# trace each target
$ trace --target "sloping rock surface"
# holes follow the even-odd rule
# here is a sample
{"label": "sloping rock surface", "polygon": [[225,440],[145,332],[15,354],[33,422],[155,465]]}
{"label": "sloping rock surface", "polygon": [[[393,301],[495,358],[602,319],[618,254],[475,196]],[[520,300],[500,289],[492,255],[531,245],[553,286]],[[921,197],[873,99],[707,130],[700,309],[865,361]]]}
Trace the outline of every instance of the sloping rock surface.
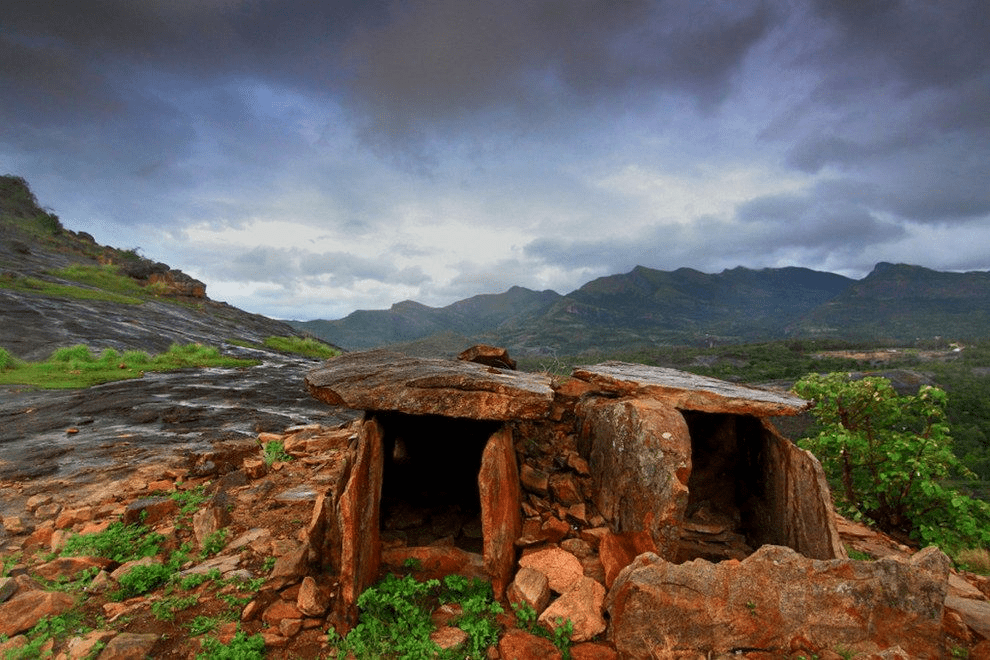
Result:
{"label": "sloping rock surface", "polygon": [[361,410],[384,411],[486,420],[541,419],[549,414],[554,395],[548,377],[538,374],[504,370],[471,362],[409,357],[386,350],[344,354],[307,373],[305,380],[311,394],[316,398],[327,403]]}
{"label": "sloping rock surface", "polygon": [[594,384],[603,390],[629,396],[638,396],[660,399],[676,409],[767,417],[800,414],[808,405],[807,401],[795,396],[733,384],[725,381],[692,374],[674,369],[613,361],[608,361],[597,365],[576,367],[573,376]]}

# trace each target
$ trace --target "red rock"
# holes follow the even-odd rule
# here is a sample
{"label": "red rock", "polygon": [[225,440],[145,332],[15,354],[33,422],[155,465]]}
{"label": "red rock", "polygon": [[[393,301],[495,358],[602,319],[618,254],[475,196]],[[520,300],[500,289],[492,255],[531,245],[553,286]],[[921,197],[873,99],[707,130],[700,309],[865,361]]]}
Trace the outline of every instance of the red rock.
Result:
{"label": "red rock", "polygon": [[603,643],[595,642],[585,642],[572,645],[570,649],[571,660],[618,660],[618,653],[611,647]]}
{"label": "red rock", "polygon": [[33,590],[17,594],[9,600],[0,605],[0,634],[12,636],[30,629],[44,617],[52,617],[61,615],[70,609],[75,605],[75,597],[66,593]]}
{"label": "red rock", "polygon": [[556,629],[558,621],[569,621],[574,625],[570,640],[579,642],[587,641],[605,631],[607,624],[603,617],[603,603],[606,592],[604,587],[593,579],[582,576],[574,583],[572,587],[551,604],[539,617],[540,624]]}
{"label": "red rock", "polygon": [[99,660],[143,660],[152,655],[151,651],[161,636],[153,633],[144,634],[130,633],[125,632],[117,635],[110,640],[99,656]]}
{"label": "red rock", "polygon": [[272,626],[276,626],[284,619],[301,619],[303,615],[296,606],[295,604],[281,599],[278,599],[268,606],[262,614],[262,620]]}
{"label": "red rock", "polygon": [[561,541],[560,544],[561,549],[568,551],[580,560],[591,556],[595,553],[588,542],[582,539],[576,538],[572,538]]}
{"label": "red rock", "polygon": [[242,468],[247,476],[252,479],[257,479],[263,477],[267,472],[268,465],[261,459],[244,458],[242,465]]}
{"label": "red rock", "polygon": [[476,553],[472,553],[453,546],[416,546],[391,548],[381,553],[382,566],[394,572],[403,572],[406,561],[410,559],[416,560],[417,567],[413,572],[420,579],[437,579],[447,575],[456,574],[471,577],[485,578],[487,574],[484,567],[483,558]]}
{"label": "red rock", "polygon": [[55,580],[59,578],[70,579],[80,572],[93,567],[104,568],[112,564],[109,560],[98,557],[90,557],[79,556],[75,557],[62,557],[37,566],[32,569],[34,573],[48,580]]}
{"label": "red rock", "polygon": [[540,536],[549,543],[556,543],[562,540],[571,531],[568,523],[556,517],[552,516],[542,523]]}
{"label": "red rock", "polygon": [[521,510],[521,495],[516,457],[513,447],[511,430],[507,427],[495,432],[488,440],[483,451],[478,480],[481,508],[481,521],[485,570],[491,580],[495,599],[501,599],[512,577],[516,562],[515,541],[522,531]]}
{"label": "red rock", "polygon": [[546,472],[533,467],[524,462],[520,469],[520,479],[522,487],[529,492],[544,496],[548,494],[549,484],[549,477]]}
{"label": "red rock", "polygon": [[287,618],[279,621],[278,624],[279,632],[284,636],[288,638],[294,637],[302,628],[303,619],[293,618]]}
{"label": "red rock", "polygon": [[151,492],[155,492],[170,491],[173,486],[173,481],[166,479],[149,482],[146,489]]}
{"label": "red rock", "polygon": [[559,651],[548,639],[517,629],[506,631],[499,641],[498,648],[500,656],[503,660],[561,660],[562,656]]}
{"label": "red rock", "polygon": [[227,507],[219,503],[211,501],[193,515],[192,522],[193,531],[198,544],[202,545],[206,540],[220,530],[228,526],[231,520],[231,514]]}
{"label": "red rock", "polygon": [[127,505],[123,517],[124,524],[131,524],[142,523],[149,526],[153,525],[178,511],[178,504],[169,497],[151,497],[136,500]]}
{"label": "red rock", "polygon": [[308,616],[315,617],[322,616],[328,608],[330,603],[330,590],[325,587],[321,587],[312,576],[307,576],[303,578],[296,601],[296,605],[300,612]]}
{"label": "red rock", "polygon": [[469,637],[468,633],[458,627],[450,626],[442,626],[430,633],[429,639],[442,649],[453,649],[463,644],[468,641]]}
{"label": "red rock", "polygon": [[39,546],[45,547],[49,545],[54,531],[54,521],[47,520],[37,526],[32,533],[28,536],[23,545],[25,549],[32,547]]}
{"label": "red rock", "polygon": [[300,578],[308,573],[309,569],[309,551],[307,545],[303,544],[297,544],[287,552],[277,557],[276,561],[269,576],[270,579],[281,578],[295,579]]}
{"label": "red rock", "polygon": [[376,580],[381,558],[381,549],[379,525],[383,462],[383,431],[379,423],[373,419],[367,419],[360,427],[355,460],[348,482],[340,498],[337,510],[338,519],[337,523],[341,536],[341,566],[340,575],[341,595],[336,620],[349,626],[356,625],[356,605],[359,595]]}
{"label": "red rock", "polygon": [[652,538],[645,532],[618,534],[607,532],[601,538],[599,548],[599,556],[604,569],[605,577],[605,586],[610,588],[621,570],[631,563],[639,555],[645,552],[655,552]]}
{"label": "red rock", "polygon": [[583,499],[573,475],[566,473],[559,473],[551,476],[549,482],[550,493],[558,502],[566,506],[579,503],[583,501]]}
{"label": "red rock", "polygon": [[549,604],[551,596],[548,579],[543,572],[523,565],[517,572],[507,592],[507,599],[512,603],[525,604],[533,608],[537,615],[541,614]]}
{"label": "red rock", "polygon": [[91,520],[93,516],[93,511],[91,507],[82,507],[80,508],[63,510],[56,519],[55,524],[55,529],[65,529],[74,525]]}
{"label": "red rock", "polygon": [[887,558],[872,562],[813,560],[781,546],[764,546],[742,562],[726,561],[715,565],[702,559],[676,565],[651,554],[642,555],[614,582],[605,602],[611,621],[610,637],[622,657],[649,658],[651,650],[664,651],[676,640],[676,648],[706,649],[718,654],[738,648],[758,648],[786,654],[797,636],[819,649],[843,646],[854,651],[901,647],[913,658],[941,658],[943,640],[942,621],[950,560],[935,548],[927,548],[905,562]]}
{"label": "red rock", "polygon": [[71,638],[67,644],[66,652],[65,654],[68,660],[78,660],[95,657],[95,650],[98,646],[102,646],[117,634],[111,630],[94,630],[81,636]]}
{"label": "red rock", "polygon": [[948,611],[958,614],[962,621],[982,639],[990,639],[990,602],[949,596],[945,600],[945,606]]}
{"label": "red rock", "polygon": [[564,593],[570,589],[577,580],[584,577],[583,570],[579,560],[573,554],[556,547],[555,547],[525,555],[519,562],[520,566],[531,568],[538,571],[546,576],[551,590],[557,593]]}
{"label": "red rock", "polygon": [[458,354],[457,359],[503,369],[516,370],[516,361],[509,357],[508,351],[504,348],[487,345],[475,345],[465,350]]}

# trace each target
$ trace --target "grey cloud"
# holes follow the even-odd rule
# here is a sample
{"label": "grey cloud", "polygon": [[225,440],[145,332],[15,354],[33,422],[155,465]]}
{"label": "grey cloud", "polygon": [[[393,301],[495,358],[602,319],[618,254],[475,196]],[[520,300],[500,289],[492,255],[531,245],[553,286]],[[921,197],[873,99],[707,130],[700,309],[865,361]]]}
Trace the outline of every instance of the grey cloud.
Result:
{"label": "grey cloud", "polygon": [[398,268],[388,261],[387,257],[371,259],[344,252],[333,252],[317,253],[303,250],[260,246],[213,264],[214,276],[287,285],[293,282],[327,276],[332,285],[342,287],[366,280],[392,284],[420,285],[429,279],[418,267]]}

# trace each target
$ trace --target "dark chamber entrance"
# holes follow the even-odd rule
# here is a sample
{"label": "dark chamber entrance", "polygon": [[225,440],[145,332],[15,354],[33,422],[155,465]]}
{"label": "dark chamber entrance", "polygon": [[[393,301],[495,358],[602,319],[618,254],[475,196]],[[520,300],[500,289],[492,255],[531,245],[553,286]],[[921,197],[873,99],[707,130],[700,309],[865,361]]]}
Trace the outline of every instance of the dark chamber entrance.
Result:
{"label": "dark chamber entrance", "polygon": [[390,413],[375,415],[383,430],[383,475],[380,523],[383,547],[416,546],[451,544],[471,552],[482,552],[482,534],[478,482],[482,453],[489,438],[501,426],[500,422]]}
{"label": "dark chamber entrance", "polygon": [[676,561],[681,562],[699,558],[715,561],[746,558],[761,542],[754,507],[762,491],[759,455],[764,443],[762,426],[756,418],[742,415],[681,411],[688,425],[691,441],[692,471],[688,483],[689,495],[681,541]]}

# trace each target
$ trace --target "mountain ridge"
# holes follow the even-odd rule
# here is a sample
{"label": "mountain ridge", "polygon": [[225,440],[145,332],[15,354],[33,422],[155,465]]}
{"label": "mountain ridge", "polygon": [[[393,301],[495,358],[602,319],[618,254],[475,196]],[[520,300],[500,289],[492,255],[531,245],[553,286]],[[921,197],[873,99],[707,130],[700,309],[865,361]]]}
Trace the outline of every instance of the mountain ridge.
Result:
{"label": "mountain ridge", "polygon": [[915,265],[880,262],[860,281],[833,273],[794,266],[755,269],[739,266],[710,275],[688,267],[665,272],[637,264],[630,272],[599,277],[564,295],[548,290],[539,292],[516,285],[502,294],[481,294],[437,308],[406,300],[387,310],[360,310],[338,320],[287,321],[295,327],[350,350],[418,342],[447,333],[473,341],[500,344],[521,355],[576,354],[587,351],[629,350],[649,345],[736,343],[792,338],[823,338],[903,344],[936,337],[969,338],[986,336],[990,327],[990,271],[942,272]]}

